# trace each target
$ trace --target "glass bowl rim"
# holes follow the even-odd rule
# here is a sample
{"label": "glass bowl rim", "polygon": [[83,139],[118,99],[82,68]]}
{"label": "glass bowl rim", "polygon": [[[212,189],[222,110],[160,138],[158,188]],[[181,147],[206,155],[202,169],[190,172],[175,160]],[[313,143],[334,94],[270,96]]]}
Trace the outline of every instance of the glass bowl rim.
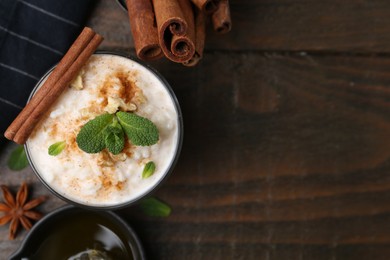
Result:
{"label": "glass bowl rim", "polygon": [[[115,210],[125,208],[135,204],[141,200],[148,197],[157,190],[173,171],[177,162],[181,152],[183,141],[184,129],[182,113],[178,100],[171,86],[161,74],[156,70],[154,68],[130,55],[117,51],[113,51],[99,50],[94,53],[94,55],[100,55],[104,54],[117,56],[125,58],[137,63],[149,71],[160,81],[167,91],[173,102],[176,110],[178,123],[178,137],[174,156],[166,170],[155,184],[142,193],[130,200],[115,204],[104,205],[86,204],[73,200],[61,194],[49,185],[39,173],[39,172],[35,166],[31,157],[28,146],[28,141],[24,146],[29,164],[40,181],[50,191],[59,198],[73,205],[87,209],[98,210]],[[30,94],[27,102],[29,101],[44,81],[57,65],[54,65],[44,74],[36,84]]]}

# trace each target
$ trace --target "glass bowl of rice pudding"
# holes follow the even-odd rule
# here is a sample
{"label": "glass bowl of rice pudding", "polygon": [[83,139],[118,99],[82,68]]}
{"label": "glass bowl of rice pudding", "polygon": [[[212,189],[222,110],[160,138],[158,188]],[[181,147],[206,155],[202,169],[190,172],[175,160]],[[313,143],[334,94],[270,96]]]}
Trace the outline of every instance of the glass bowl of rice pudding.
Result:
{"label": "glass bowl of rice pudding", "polygon": [[[25,145],[25,149],[31,166],[38,177],[49,190],[62,199],[76,205],[96,209],[115,209],[125,207],[135,203],[147,196],[156,189],[172,170],[177,160],[181,149],[183,133],[183,123],[179,104],[171,87],[158,73],[149,67],[122,54],[107,52],[97,52],[88,61],[69,87],[60,96],[35,128]],[[159,136],[157,143],[149,146],[139,146],[132,144],[130,140],[126,138],[123,150],[119,153],[113,154],[106,149],[96,153],[87,153],[80,149],[76,139],[80,130],[87,122],[100,115],[108,113],[113,114],[118,111],[122,111],[135,114],[148,119],[157,127]],[[62,151],[57,155],[49,155],[48,148],[58,142],[64,143]],[[153,162],[155,166],[153,173],[147,179],[143,174],[147,162]],[[52,70],[50,70],[37,84],[30,97],[31,98],[35,92],[43,83]]]}

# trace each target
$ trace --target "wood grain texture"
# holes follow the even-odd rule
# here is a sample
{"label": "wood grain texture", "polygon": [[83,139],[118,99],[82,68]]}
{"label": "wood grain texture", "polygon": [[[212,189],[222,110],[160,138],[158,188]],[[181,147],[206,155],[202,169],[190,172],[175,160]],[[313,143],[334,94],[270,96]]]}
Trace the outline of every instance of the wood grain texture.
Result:
{"label": "wood grain texture", "polygon": [[[322,0],[230,0],[231,12],[233,24],[232,31],[225,35],[221,35],[213,32],[211,23],[209,23],[206,39],[206,50],[234,50],[238,51],[247,50],[278,51],[315,51],[322,52],[326,51],[341,52],[372,52],[381,53],[390,51],[390,23],[388,18],[390,14],[390,6],[387,0]],[[101,0],[89,22],[90,26],[105,37],[104,46],[111,48],[133,47],[129,24],[126,14],[116,2],[111,0]]]}
{"label": "wood grain texture", "polygon": [[[232,1],[233,31],[225,36],[215,36],[210,32],[203,61],[195,68],[187,68],[165,60],[150,63],[170,82],[179,100],[183,113],[185,129],[183,151],[174,172],[155,195],[173,206],[172,216],[163,219],[145,217],[136,206],[118,211],[133,227],[139,235],[150,259],[293,259],[341,259],[384,260],[390,257],[390,58],[386,53],[389,49],[390,3],[384,0],[368,1],[344,0],[307,1],[287,0]],[[100,0],[88,24],[106,38],[101,48],[133,53],[130,31],[126,15],[114,1]],[[14,145],[9,144],[0,151],[0,182],[16,187],[25,177],[34,188],[33,195],[48,194],[29,169],[19,172],[8,171],[5,161]],[[21,233],[15,242],[6,241],[7,228],[0,227],[0,260],[16,249],[25,233]],[[64,204],[53,196],[40,210],[46,213]]]}
{"label": "wood grain texture", "polygon": [[[173,216],[163,220],[144,220],[142,216],[133,216],[131,209],[121,212],[130,222],[134,221],[152,259],[387,259],[390,255],[386,247],[390,242],[390,138],[390,100],[388,82],[390,78],[390,61],[389,57],[285,55],[273,54],[243,54],[209,53],[201,65],[192,70],[160,64],[155,65],[173,86],[183,107],[186,131],[182,155],[173,174],[157,194],[173,206]],[[256,109],[255,103],[260,107],[269,100],[263,93],[277,93],[279,102],[266,111]],[[241,92],[253,93],[252,100],[258,100],[248,108],[246,101],[239,98]]]}

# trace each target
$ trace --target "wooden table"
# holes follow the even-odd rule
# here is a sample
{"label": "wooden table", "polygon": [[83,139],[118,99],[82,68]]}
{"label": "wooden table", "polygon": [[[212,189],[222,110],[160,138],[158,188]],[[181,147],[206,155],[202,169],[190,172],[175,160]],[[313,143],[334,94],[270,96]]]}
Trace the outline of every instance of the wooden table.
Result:
{"label": "wooden table", "polygon": [[[183,111],[185,130],[183,150],[175,171],[156,195],[174,208],[169,218],[144,217],[135,206],[118,212],[133,226],[139,235],[150,259],[390,259],[390,5],[389,0],[240,0],[231,0],[233,31],[221,37],[209,30],[204,60],[196,68],[188,68],[166,61],[150,63],[169,81],[177,95]],[[87,24],[105,36],[104,49],[133,52],[127,16],[113,0],[100,0]],[[14,145],[9,143],[1,152],[0,161],[1,182],[16,188],[24,178],[33,186],[33,195],[48,194],[51,199],[39,209],[46,213],[64,204],[49,193],[38,181],[30,168],[17,172],[12,172],[6,168],[6,161]],[[26,233],[21,231],[16,241],[7,241],[7,228],[0,227],[0,252],[2,260],[17,247]]]}

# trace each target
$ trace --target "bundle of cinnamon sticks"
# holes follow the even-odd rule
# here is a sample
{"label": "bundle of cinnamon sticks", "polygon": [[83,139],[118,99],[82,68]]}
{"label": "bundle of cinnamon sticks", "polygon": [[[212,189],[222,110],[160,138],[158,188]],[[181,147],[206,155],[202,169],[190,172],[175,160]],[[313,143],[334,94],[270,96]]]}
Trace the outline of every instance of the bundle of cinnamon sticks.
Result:
{"label": "bundle of cinnamon sticks", "polygon": [[103,39],[100,35],[94,32],[91,28],[85,27],[84,29],[67,52],[29,102],[7,129],[4,135],[7,139],[11,140],[19,144],[24,144],[33,130],[40,120],[50,107],[58,98],[61,94],[69,85],[87,61],[97,48]]}
{"label": "bundle of cinnamon sticks", "polygon": [[231,24],[230,9],[228,0],[126,0],[129,17],[136,53],[139,58],[143,60],[154,60],[165,57],[174,62],[181,63],[186,66],[194,66],[202,59],[205,42],[206,32],[206,24],[209,17],[213,25],[214,30],[219,33],[228,33],[231,29]]}

